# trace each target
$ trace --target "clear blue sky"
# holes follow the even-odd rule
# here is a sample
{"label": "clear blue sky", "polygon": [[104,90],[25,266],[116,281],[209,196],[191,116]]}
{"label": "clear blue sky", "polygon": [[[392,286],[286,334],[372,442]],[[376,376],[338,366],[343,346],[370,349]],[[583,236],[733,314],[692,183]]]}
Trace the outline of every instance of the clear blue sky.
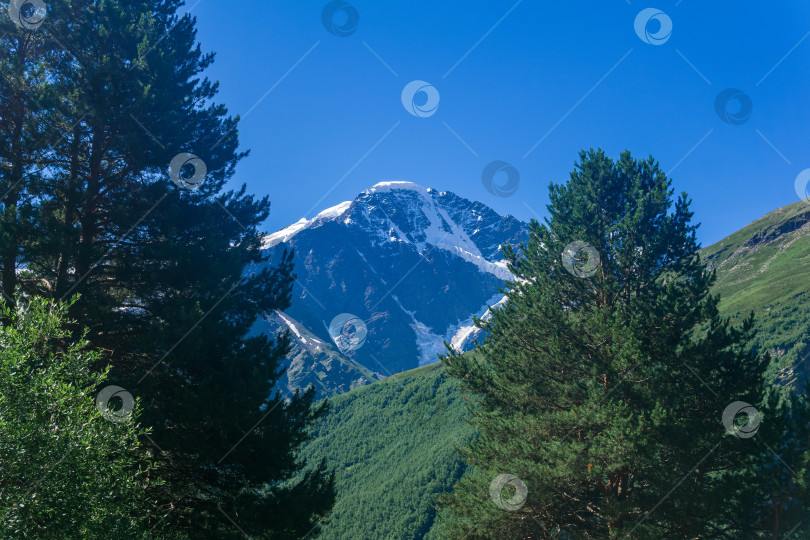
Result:
{"label": "clear blue sky", "polygon": [[[771,210],[799,200],[793,188],[797,173],[810,166],[810,3],[805,1],[767,2],[598,0],[557,2],[498,0],[486,2],[414,0],[406,2],[351,1],[360,17],[356,32],[345,38],[328,33],[321,21],[325,1],[252,1],[235,4],[214,0],[190,0],[185,9],[197,17],[203,49],[218,53],[208,77],[221,83],[220,100],[243,118],[239,136],[252,155],[241,163],[233,182],[245,182],[253,193],[270,195],[274,209],[265,227],[270,232],[338,203],[383,180],[407,180],[477,200],[522,219],[546,215],[548,182],[566,180],[580,148],[603,147],[612,157],[629,148],[638,158],[652,154],[673,177],[675,190],[691,194],[704,246],[717,241]],[[408,113],[401,103],[401,90],[414,79],[432,83],[441,97],[436,113],[423,119]],[[520,173],[520,187],[512,197],[495,197],[484,188],[480,177],[485,166],[496,159],[511,163]],[[660,45],[646,44],[633,29],[638,12],[652,5],[673,21],[670,38]],[[749,120],[739,125],[724,122],[715,111],[715,97],[728,87],[743,90],[753,105]],[[654,35],[661,30],[654,19],[645,28]],[[727,112],[735,116],[740,102],[731,100]]]}

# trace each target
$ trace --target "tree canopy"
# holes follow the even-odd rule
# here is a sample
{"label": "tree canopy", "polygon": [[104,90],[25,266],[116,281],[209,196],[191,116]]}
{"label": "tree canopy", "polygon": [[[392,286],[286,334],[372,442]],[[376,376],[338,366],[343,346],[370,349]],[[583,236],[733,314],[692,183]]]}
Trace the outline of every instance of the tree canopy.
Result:
{"label": "tree canopy", "polygon": [[[463,389],[474,396],[473,421],[478,436],[462,452],[471,467],[455,487],[455,494],[443,498],[443,531],[449,538],[622,538],[732,538],[764,532],[739,517],[754,510],[740,501],[765,496],[751,480],[763,471],[765,457],[786,469],[765,446],[769,437],[756,437],[759,421],[782,425],[782,419],[767,407],[764,377],[768,355],[752,351],[753,315],[736,327],[717,313],[718,298],[708,291],[716,277],[700,260],[690,204],[685,193],[674,199],[670,181],[652,158],[638,161],[625,151],[616,162],[599,150],[583,151],[567,184],[551,184],[547,223],[532,222],[529,242],[517,249],[505,245],[505,254],[515,278],[508,286],[508,302],[490,320],[477,323],[490,332],[477,357],[452,353],[444,358],[449,373],[461,381]],[[781,522],[776,530],[790,530]]]}

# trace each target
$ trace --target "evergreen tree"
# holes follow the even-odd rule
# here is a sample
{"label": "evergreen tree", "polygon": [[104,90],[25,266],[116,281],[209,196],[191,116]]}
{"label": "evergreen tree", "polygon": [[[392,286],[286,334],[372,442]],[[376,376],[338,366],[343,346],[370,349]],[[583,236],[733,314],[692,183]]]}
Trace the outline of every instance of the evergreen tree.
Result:
{"label": "evergreen tree", "polygon": [[41,299],[33,299],[12,310],[5,301],[0,306],[5,324],[0,327],[0,474],[0,535],[5,538],[99,538],[113,536],[132,538],[140,536],[146,528],[151,502],[145,489],[154,479],[148,456],[153,452],[144,446],[145,429],[136,422],[138,409],[125,409],[108,419],[101,415],[113,409],[111,401],[94,406],[95,389],[106,382],[106,372],[92,372],[91,365],[103,360],[98,352],[90,351],[84,339],[75,340],[65,328],[67,305],[51,304]]}
{"label": "evergreen tree", "polygon": [[[58,300],[80,293],[69,314],[87,329],[91,344],[108,352],[112,363],[111,380],[143,400],[143,421],[154,429],[149,442],[159,449],[159,473],[167,482],[152,489],[164,513],[153,534],[215,538],[242,537],[240,530],[259,537],[299,537],[309,533],[334,502],[333,482],[320,463],[304,474],[297,453],[311,423],[325,411],[324,406],[313,408],[313,392],[299,393],[287,402],[271,391],[281,375],[281,362],[289,350],[288,337],[269,338],[250,334],[257,319],[289,305],[293,278],[291,253],[272,266],[262,251],[259,227],[269,214],[269,201],[248,196],[244,188],[228,191],[225,186],[245,152],[238,151],[237,122],[222,104],[216,104],[217,85],[203,77],[214,56],[202,52],[196,41],[195,19],[176,16],[180,0],[56,0],[48,3],[47,17],[39,29],[11,28],[43,51],[33,64],[45,71],[46,95],[53,96],[47,130],[51,152],[38,160],[34,149],[12,158],[11,169],[31,169],[30,181],[21,184],[29,201],[30,228],[14,243],[16,254],[3,259],[3,275],[16,275],[15,283],[4,288]],[[19,68],[26,80],[37,77],[37,69]]]}
{"label": "evergreen tree", "polygon": [[47,67],[54,57],[42,38],[42,34],[20,26],[20,20],[14,21],[6,12],[4,7],[0,21],[0,47],[4,52],[0,57],[0,264],[2,268],[0,275],[0,291],[6,302],[15,302],[18,278],[17,269],[25,247],[32,243],[33,210],[36,205],[33,186],[47,153],[51,124],[59,115],[54,113],[55,95],[50,84],[46,83]]}
{"label": "evergreen tree", "polygon": [[770,389],[761,409],[762,421],[756,437],[758,455],[748,478],[746,493],[737,502],[737,526],[739,537],[779,539],[806,538],[810,535],[810,448],[810,385],[801,394],[794,389],[775,386]]}
{"label": "evergreen tree", "polygon": [[753,430],[759,417],[740,415],[735,422],[746,425],[726,431],[722,419],[727,406],[737,401],[761,407],[767,356],[750,351],[754,315],[737,328],[717,314],[718,298],[709,293],[715,277],[700,261],[690,204],[685,194],[673,201],[671,182],[652,159],[637,161],[626,151],[616,163],[599,151],[581,152],[580,160],[566,185],[551,184],[547,223],[531,222],[530,240],[517,251],[505,245],[505,256],[516,279],[508,285],[508,302],[488,321],[478,323],[490,333],[476,356],[449,354],[444,360],[450,374],[460,379],[472,399],[477,438],[462,451],[471,468],[442,502],[443,532],[450,538],[739,538],[744,524],[739,513],[764,447],[744,429]]}

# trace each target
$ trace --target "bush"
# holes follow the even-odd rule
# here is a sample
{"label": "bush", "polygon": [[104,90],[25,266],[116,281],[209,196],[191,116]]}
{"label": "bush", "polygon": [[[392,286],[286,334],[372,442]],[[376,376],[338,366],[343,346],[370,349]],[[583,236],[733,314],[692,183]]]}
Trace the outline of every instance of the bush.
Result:
{"label": "bush", "polygon": [[22,302],[14,310],[0,303],[0,465],[0,537],[71,538],[134,537],[144,533],[143,523],[153,507],[145,495],[150,473],[149,450],[140,446],[139,437],[147,432],[136,423],[137,407],[128,415],[126,409],[98,409],[94,401],[106,378],[106,370],[100,373],[90,368],[101,360],[100,353],[88,350],[85,339],[73,340],[66,328],[65,312],[68,306],[34,298]]}

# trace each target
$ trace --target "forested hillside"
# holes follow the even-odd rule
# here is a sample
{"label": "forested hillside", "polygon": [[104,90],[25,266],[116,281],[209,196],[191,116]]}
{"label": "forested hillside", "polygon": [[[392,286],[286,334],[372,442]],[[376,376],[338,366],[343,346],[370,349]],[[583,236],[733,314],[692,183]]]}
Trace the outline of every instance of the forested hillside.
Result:
{"label": "forested hillside", "polygon": [[392,538],[403,539],[436,538],[430,532],[435,519],[434,498],[460,477],[463,465],[453,448],[472,434],[471,427],[463,421],[466,414],[465,403],[454,382],[447,379],[442,365],[438,363],[391,376],[385,380],[330,399],[331,410],[315,433],[315,438],[306,449],[307,460],[327,459],[336,472],[336,486],[340,495],[333,512],[324,525],[321,538],[339,540],[350,538]]}

